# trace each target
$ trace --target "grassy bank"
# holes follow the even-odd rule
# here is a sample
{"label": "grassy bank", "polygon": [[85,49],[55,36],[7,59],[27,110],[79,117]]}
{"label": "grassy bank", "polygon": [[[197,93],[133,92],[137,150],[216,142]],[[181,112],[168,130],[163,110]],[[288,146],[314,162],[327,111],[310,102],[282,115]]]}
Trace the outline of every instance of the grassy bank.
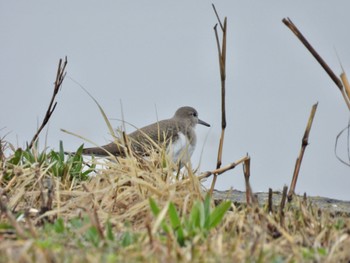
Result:
{"label": "grassy bank", "polygon": [[[230,202],[223,201],[216,205],[206,194],[206,190],[201,185],[201,177],[194,174],[190,168],[177,172],[176,166],[164,155],[157,155],[146,160],[130,156],[124,159],[113,158],[102,163],[99,159],[93,159],[85,164],[80,153],[70,156],[64,155],[63,146],[59,152],[49,151],[39,152],[34,149],[23,151],[19,149],[1,156],[0,168],[1,188],[1,219],[0,228],[2,241],[0,245],[0,262],[113,262],[117,261],[140,262],[310,262],[348,262],[350,258],[350,220],[347,216],[333,215],[327,211],[323,211],[305,201],[294,198],[292,202],[273,209],[252,204],[245,206],[236,206]],[[97,171],[96,166],[104,166]]]}

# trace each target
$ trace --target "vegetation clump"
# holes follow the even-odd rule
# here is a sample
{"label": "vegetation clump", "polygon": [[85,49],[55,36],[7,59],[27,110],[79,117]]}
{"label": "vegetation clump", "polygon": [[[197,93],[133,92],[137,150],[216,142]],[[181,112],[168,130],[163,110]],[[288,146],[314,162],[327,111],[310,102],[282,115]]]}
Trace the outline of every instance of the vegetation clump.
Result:
{"label": "vegetation clump", "polygon": [[35,147],[30,150],[16,150],[7,156],[2,156],[0,163],[1,193],[1,215],[0,228],[2,241],[0,245],[1,262],[51,262],[55,261],[82,262],[111,262],[119,260],[137,262],[147,261],[156,262],[217,262],[233,261],[284,262],[347,262],[350,258],[350,220],[347,216],[333,215],[326,211],[322,211],[304,200],[295,199],[283,207],[283,211],[277,209],[269,210],[267,205],[262,207],[252,202],[246,206],[234,204],[223,200],[216,204],[200,183],[204,177],[196,176],[188,166],[179,172],[167,155],[156,155],[141,162],[131,156],[124,158],[112,158],[102,161],[96,158],[87,161],[83,159],[79,148],[73,156],[65,155],[61,143],[59,152],[38,152]]}

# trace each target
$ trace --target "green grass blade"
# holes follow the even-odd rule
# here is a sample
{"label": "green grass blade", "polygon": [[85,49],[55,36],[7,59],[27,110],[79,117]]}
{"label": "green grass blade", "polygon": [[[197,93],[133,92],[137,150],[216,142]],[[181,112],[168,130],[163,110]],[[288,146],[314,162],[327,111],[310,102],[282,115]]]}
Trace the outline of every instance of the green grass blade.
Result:
{"label": "green grass blade", "polygon": [[59,145],[59,156],[61,160],[64,160],[64,154],[65,156],[64,151],[63,144],[62,140],[60,140]]}
{"label": "green grass blade", "polygon": [[175,229],[180,226],[181,222],[177,211],[175,205],[172,203],[170,203],[169,206],[169,211],[168,209],[170,221],[173,228],[174,229]]}
{"label": "green grass blade", "polygon": [[231,206],[231,202],[230,201],[226,201],[219,204],[213,211],[210,216],[210,221],[209,228],[212,228],[217,226],[222,220],[225,214]]}
{"label": "green grass blade", "polygon": [[210,205],[211,203],[211,199],[209,194],[206,195],[203,205],[204,207],[204,221],[205,219],[204,226],[207,230],[208,229],[210,224],[210,215],[211,209]]}
{"label": "green grass blade", "polygon": [[199,205],[200,205],[197,201],[193,206],[190,213],[189,219],[189,223],[192,227],[193,229],[201,227],[200,226],[200,210]]}
{"label": "green grass blade", "polygon": [[173,230],[176,234],[178,243],[182,246],[186,245],[185,244],[185,240],[183,228],[181,224],[181,221],[175,206],[173,203],[170,203],[169,205],[169,209],[168,211],[171,225]]}
{"label": "green grass blade", "polygon": [[158,216],[160,212],[160,209],[156,203],[153,198],[149,198],[150,207],[152,212],[154,216]]}

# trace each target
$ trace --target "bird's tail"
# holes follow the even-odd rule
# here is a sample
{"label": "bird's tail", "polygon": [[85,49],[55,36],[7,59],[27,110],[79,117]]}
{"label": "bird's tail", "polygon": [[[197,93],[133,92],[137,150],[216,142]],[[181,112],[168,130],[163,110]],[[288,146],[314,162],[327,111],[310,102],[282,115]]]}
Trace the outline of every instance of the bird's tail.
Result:
{"label": "bird's tail", "polygon": [[[123,147],[115,143],[112,143],[98,147],[83,148],[81,153],[84,155],[88,155],[101,156],[101,157],[113,155],[116,156],[123,156],[125,155],[125,151]],[[76,152],[63,152],[68,155],[72,155],[76,154]]]}

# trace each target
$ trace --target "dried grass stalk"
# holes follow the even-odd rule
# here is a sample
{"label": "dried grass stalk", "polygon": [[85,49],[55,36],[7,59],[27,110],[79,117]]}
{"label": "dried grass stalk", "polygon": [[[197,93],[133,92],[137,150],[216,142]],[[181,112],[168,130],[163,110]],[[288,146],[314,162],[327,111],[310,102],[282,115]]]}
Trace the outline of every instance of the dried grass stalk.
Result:
{"label": "dried grass stalk", "polygon": [[44,118],[39,128],[33,137],[28,147],[31,149],[39,136],[42,130],[46,125],[51,117],[57,105],[57,102],[55,102],[55,99],[62,85],[64,79],[66,75],[65,69],[68,62],[66,57],[65,56],[65,60],[63,63],[61,58],[59,61],[59,63],[57,71],[55,83],[53,92],[52,97],[47,110]]}
{"label": "dried grass stalk", "polygon": [[282,21],[298,38],[310,52],[323,68],[333,81],[339,89],[341,92],[347,106],[350,111],[350,106],[349,95],[348,91],[344,91],[343,83],[342,82],[323,59],[312,46],[299,30],[292,21],[288,18],[284,18]]}
{"label": "dried grass stalk", "polygon": [[303,137],[300,152],[298,158],[297,157],[295,168],[288,195],[288,200],[291,201],[292,199],[293,194],[295,193],[295,189],[300,169],[305,150],[308,144],[308,141],[310,132],[315,114],[317,109],[318,103],[317,103],[313,105]]}
{"label": "dried grass stalk", "polygon": [[344,70],[343,71],[340,76],[341,79],[344,86],[344,89],[342,89],[342,94],[350,110],[350,85],[346,74]]}
{"label": "dried grass stalk", "polygon": [[[214,28],[216,39],[218,51],[219,65],[220,69],[221,91],[221,109],[222,117],[221,124],[222,128],[218,150],[217,163],[216,169],[220,169],[222,162],[222,156],[224,139],[226,124],[226,111],[225,102],[226,68],[226,51],[227,21],[227,17],[224,18],[224,23],[222,24],[218,14],[213,3],[212,5],[215,13],[221,28],[223,34],[222,39],[222,46],[220,46],[220,43],[217,30],[217,25],[214,26]],[[218,174],[214,174],[212,183],[210,189],[210,194],[212,194],[215,186]]]}

